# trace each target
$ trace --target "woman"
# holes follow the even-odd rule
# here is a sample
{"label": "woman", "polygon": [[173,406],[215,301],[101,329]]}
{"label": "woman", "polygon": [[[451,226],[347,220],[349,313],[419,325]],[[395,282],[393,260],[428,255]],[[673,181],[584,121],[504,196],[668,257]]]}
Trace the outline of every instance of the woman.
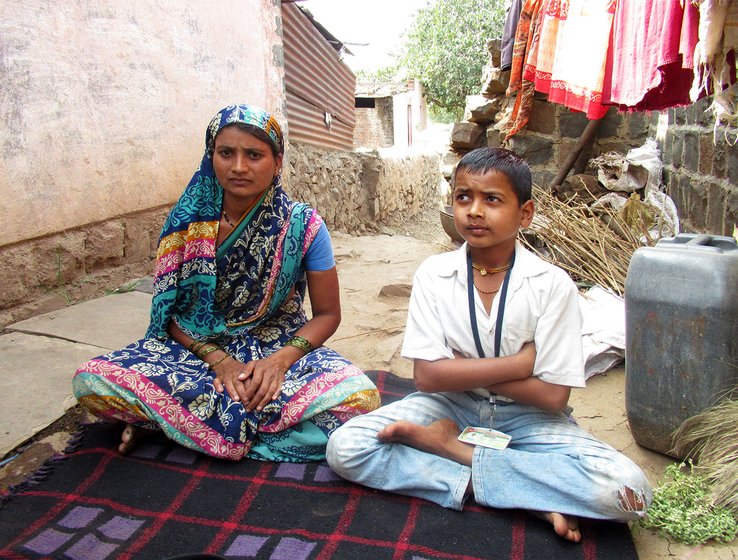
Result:
{"label": "woman", "polygon": [[[319,215],[307,205],[291,201],[280,186],[284,139],[276,119],[257,107],[234,105],[221,110],[208,125],[203,161],[164,225],[158,250],[150,324],[146,337],[121,350],[87,361],[76,373],[72,384],[78,401],[99,417],[126,422],[119,450],[127,453],[148,429],[161,429],[172,439],[188,447],[216,457],[238,460],[246,456],[264,460],[297,462],[323,459],[328,436],[347,419],[379,407],[379,394],[369,379],[357,368],[335,352],[322,346],[340,324],[340,305],[337,275],[328,233]],[[311,300],[312,318],[308,320],[302,306],[306,286]]]}

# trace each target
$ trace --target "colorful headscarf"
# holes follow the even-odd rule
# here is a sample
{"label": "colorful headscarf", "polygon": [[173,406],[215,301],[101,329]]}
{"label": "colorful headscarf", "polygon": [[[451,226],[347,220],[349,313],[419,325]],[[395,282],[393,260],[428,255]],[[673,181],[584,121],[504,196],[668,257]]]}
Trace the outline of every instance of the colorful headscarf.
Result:
{"label": "colorful headscarf", "polygon": [[[322,221],[307,205],[292,202],[281,188],[281,175],[277,175],[256,206],[237,226],[224,243],[240,257],[243,278],[226,278],[225,286],[215,286],[218,269],[229,257],[216,244],[224,191],[216,178],[213,165],[215,139],[219,131],[227,125],[238,123],[256,126],[267,134],[279,152],[283,152],[283,138],[280,126],[270,114],[260,108],[243,105],[232,105],[220,110],[207,127],[204,154],[200,165],[166,220],[160,238],[155,274],[150,324],[146,336],[153,338],[164,338],[169,321],[173,320],[186,334],[199,339],[213,339],[229,329],[249,328],[278,308],[302,272],[299,264]],[[235,286],[236,282],[248,282],[252,299],[249,303],[243,294],[243,286]],[[244,304],[242,313],[229,314],[228,305]],[[252,238],[262,245],[252,248]]]}

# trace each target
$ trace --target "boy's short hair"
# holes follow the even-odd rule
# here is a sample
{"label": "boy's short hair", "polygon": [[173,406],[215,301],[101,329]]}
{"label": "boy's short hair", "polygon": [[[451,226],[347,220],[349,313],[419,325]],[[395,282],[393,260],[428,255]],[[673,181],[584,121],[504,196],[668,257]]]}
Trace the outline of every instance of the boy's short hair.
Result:
{"label": "boy's short hair", "polygon": [[481,175],[493,170],[500,172],[508,178],[516,194],[520,206],[532,198],[532,176],[530,168],[523,158],[511,151],[503,148],[483,147],[472,150],[464,155],[455,168],[452,178],[452,188],[456,183],[456,176],[459,171],[465,171],[470,174]]}

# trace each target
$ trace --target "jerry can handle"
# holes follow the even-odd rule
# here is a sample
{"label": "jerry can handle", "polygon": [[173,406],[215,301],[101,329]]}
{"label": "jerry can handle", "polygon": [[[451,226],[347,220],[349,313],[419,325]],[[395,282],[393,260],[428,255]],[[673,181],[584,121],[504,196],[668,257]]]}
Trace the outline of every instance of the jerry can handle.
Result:
{"label": "jerry can handle", "polygon": [[713,240],[713,236],[708,234],[698,234],[692,239],[687,242],[686,245],[710,245]]}

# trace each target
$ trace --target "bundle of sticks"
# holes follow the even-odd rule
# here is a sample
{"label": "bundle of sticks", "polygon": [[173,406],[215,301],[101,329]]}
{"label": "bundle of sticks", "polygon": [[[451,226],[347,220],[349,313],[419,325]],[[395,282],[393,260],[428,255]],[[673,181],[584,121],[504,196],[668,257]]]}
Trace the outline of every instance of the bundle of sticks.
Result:
{"label": "bundle of sticks", "polygon": [[521,241],[531,250],[546,260],[566,270],[575,281],[581,284],[599,285],[620,296],[624,294],[625,280],[631,257],[636,249],[642,246],[641,236],[642,232],[627,224],[621,215],[607,206],[589,206],[580,197],[573,197],[565,201],[560,200],[548,191],[534,184],[533,195],[536,206],[536,215],[531,225],[521,236]]}

